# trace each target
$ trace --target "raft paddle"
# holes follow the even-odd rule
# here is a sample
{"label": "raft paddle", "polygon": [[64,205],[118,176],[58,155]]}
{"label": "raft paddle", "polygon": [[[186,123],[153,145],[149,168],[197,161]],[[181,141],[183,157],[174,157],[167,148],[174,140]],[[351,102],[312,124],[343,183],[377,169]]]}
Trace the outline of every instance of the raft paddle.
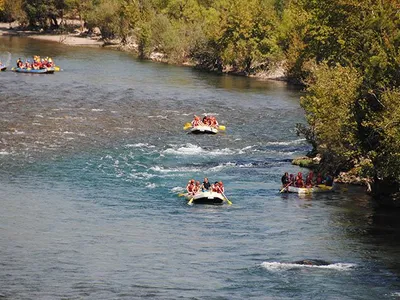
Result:
{"label": "raft paddle", "polygon": [[186,130],[192,127],[192,124],[190,123],[185,123],[184,127],[182,128],[185,130]]}
{"label": "raft paddle", "polygon": [[185,193],[180,193],[179,192],[178,197],[182,197],[185,196]]}
{"label": "raft paddle", "polygon": [[280,190],[280,193],[283,193],[285,189],[287,189],[292,183],[293,182],[289,182],[289,184],[288,184],[283,188]]}
{"label": "raft paddle", "polygon": [[191,198],[187,204],[190,205],[194,204],[193,203],[194,198],[195,197]]}
{"label": "raft paddle", "polygon": [[221,194],[223,195],[228,204],[228,205],[232,205],[232,203],[226,196],[223,192]]}
{"label": "raft paddle", "polygon": [[227,127],[223,125],[219,125],[218,129],[224,131],[226,128]]}

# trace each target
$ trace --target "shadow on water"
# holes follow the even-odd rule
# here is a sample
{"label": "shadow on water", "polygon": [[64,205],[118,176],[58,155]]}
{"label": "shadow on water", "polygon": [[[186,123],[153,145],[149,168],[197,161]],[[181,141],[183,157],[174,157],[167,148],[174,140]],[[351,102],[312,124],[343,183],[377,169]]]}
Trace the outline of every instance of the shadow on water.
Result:
{"label": "shadow on water", "polygon": [[392,270],[400,276],[400,210],[393,210],[378,208],[373,210],[370,227],[368,228],[369,242],[373,243],[375,246],[376,255],[382,256],[381,258],[388,266]]}

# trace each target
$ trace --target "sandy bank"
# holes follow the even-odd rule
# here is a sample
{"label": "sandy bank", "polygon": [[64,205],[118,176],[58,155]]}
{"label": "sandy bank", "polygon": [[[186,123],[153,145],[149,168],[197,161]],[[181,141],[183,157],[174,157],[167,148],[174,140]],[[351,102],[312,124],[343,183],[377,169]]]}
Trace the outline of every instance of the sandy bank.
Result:
{"label": "sandy bank", "polygon": [[77,34],[61,34],[61,35],[41,33],[33,31],[26,31],[15,29],[14,28],[10,29],[9,23],[0,23],[0,36],[22,36],[39,40],[43,40],[61,43],[66,45],[75,46],[92,46],[99,47],[104,45],[103,41],[101,41],[99,37],[84,37]]}

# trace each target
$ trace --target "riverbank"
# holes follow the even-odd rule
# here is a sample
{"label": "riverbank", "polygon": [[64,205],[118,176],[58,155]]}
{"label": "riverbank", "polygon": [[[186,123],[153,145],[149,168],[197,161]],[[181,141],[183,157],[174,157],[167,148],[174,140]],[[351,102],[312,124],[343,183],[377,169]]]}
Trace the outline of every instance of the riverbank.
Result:
{"label": "riverbank", "polygon": [[[52,32],[44,32],[20,29],[17,23],[12,24],[6,23],[0,23],[0,36],[21,36],[39,40],[61,43],[70,46],[95,47],[104,47],[116,49],[121,51],[138,53],[138,46],[134,40],[129,41],[129,43],[123,44],[119,41],[104,41],[99,34],[86,34],[78,31],[60,34],[55,34]],[[274,80],[288,82],[288,78],[286,77],[285,62],[280,62],[271,66],[269,70],[261,71],[254,74],[248,74],[236,73],[226,70],[226,74],[255,78],[261,80]],[[163,53],[157,52],[152,52],[148,59],[155,62],[170,63]],[[180,65],[196,67],[196,63],[192,61],[185,61]]]}
{"label": "riverbank", "polygon": [[101,47],[105,44],[100,38],[100,37],[95,35],[91,36],[87,35],[85,36],[78,32],[74,33],[58,34],[36,31],[26,30],[22,30],[17,27],[14,27],[13,24],[5,23],[0,23],[0,36],[21,36],[35,39],[61,43],[70,46],[76,46]]}

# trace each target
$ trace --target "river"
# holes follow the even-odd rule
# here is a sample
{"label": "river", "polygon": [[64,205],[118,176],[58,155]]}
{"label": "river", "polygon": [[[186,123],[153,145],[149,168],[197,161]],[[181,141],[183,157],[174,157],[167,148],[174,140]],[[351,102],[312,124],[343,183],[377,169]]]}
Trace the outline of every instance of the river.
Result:
{"label": "river", "polygon": [[[18,37],[0,37],[0,58],[5,61],[11,52],[11,64],[19,57],[24,59],[36,54],[52,57],[63,70],[52,75],[35,75],[0,72],[0,299],[329,299],[400,299],[400,223],[393,213],[377,210],[363,188],[339,186],[337,192],[303,197],[293,194],[279,194],[280,178],[285,171],[292,173],[308,171],[290,164],[291,159],[307,152],[310,148],[302,137],[295,136],[295,123],[306,121],[299,103],[300,91],[283,83],[207,73],[188,68],[141,61],[129,54],[105,49],[72,47]],[[233,202],[232,206],[187,205],[185,200],[177,196],[191,178],[202,180],[204,176],[224,182],[227,197]],[[183,131],[183,125],[195,115],[214,114],[227,130],[215,136],[190,135]],[[318,259],[328,262],[323,266],[296,265],[291,262],[304,259]]]}

